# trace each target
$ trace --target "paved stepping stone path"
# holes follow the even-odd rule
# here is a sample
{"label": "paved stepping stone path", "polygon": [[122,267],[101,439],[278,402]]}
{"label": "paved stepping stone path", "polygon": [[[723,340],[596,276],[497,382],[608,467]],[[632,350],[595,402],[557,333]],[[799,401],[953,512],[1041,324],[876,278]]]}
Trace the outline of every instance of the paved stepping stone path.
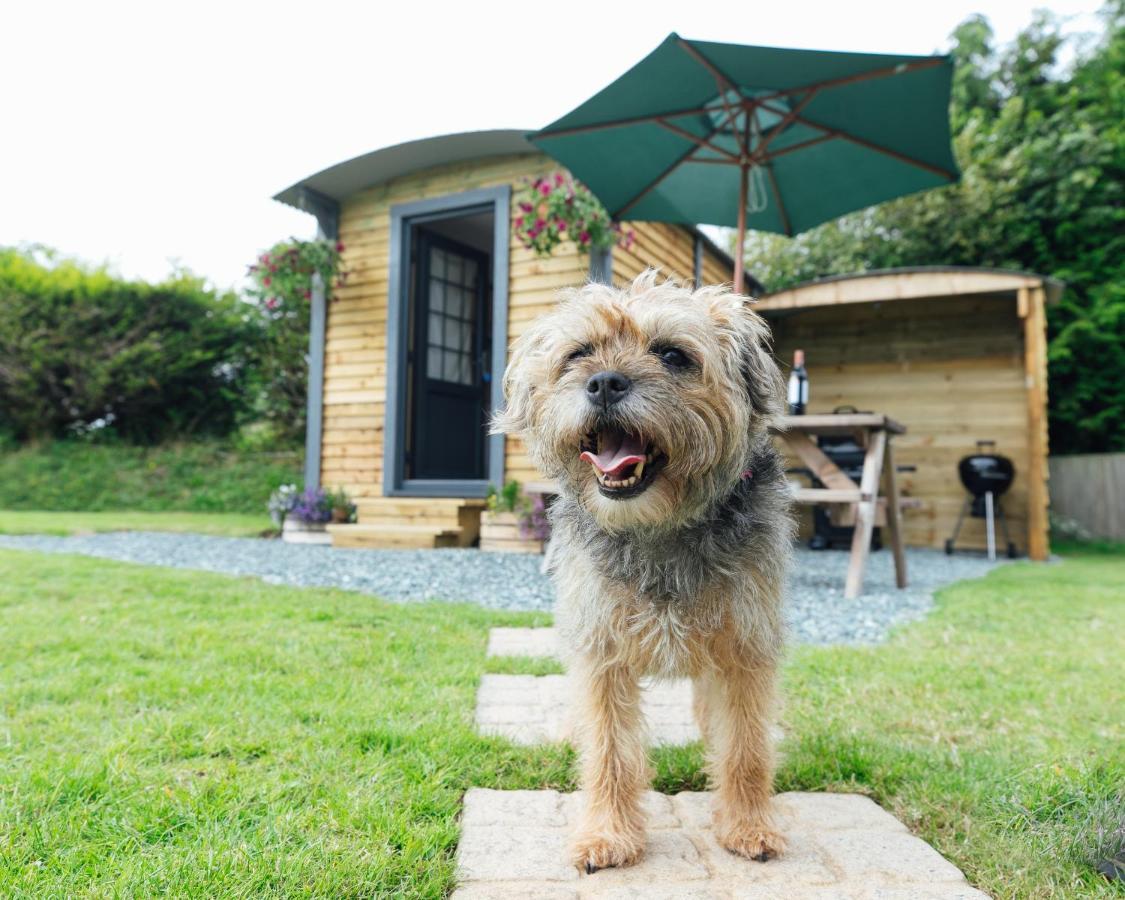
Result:
{"label": "paved stepping stone path", "polygon": [[[483,677],[478,693],[475,720],[479,733],[506,737],[516,743],[529,745],[569,740],[572,733],[570,716],[572,692],[566,675],[533,676],[488,674]],[[692,697],[690,680],[679,679],[646,684],[643,693],[643,705],[650,741],[655,745],[677,745],[699,740],[700,736],[692,711]],[[496,628],[491,631],[487,653],[492,656],[559,658],[558,634],[554,628]]]}
{"label": "paved stepping stone path", "polygon": [[[569,863],[567,847],[583,801],[582,795],[545,791],[503,791],[473,788],[465,796],[457,858],[457,886],[453,900],[525,898],[544,900],[713,898],[717,900],[851,900],[933,900],[955,898],[982,900],[987,896],[971,887],[957,868],[870,799],[854,794],[788,793],[776,797],[779,824],[790,844],[783,858],[760,864],[731,854],[718,844],[711,830],[711,794],[690,792],[669,796],[650,791],[645,798],[648,832],[645,856],[637,865],[585,875]],[[477,723],[482,732],[503,735],[523,744],[567,739],[567,676],[484,675],[478,696]],[[699,738],[691,717],[690,682],[681,681],[647,688],[644,705],[654,743],[681,743]],[[553,629],[493,629],[488,655],[557,657],[557,636]]]}
{"label": "paved stepping stone path", "polygon": [[486,898],[548,898],[554,900],[596,898],[710,898],[735,900],[833,898],[901,900],[931,898],[987,898],[969,886],[958,869],[869,799],[858,795],[790,793],[776,797],[779,822],[790,843],[786,855],[763,864],[730,854],[716,842],[710,827],[711,794],[687,792],[668,797],[651,791],[646,797],[648,828],[646,855],[637,865],[586,875],[568,863],[567,844],[582,802],[581,794],[564,795],[553,791],[501,791],[472,788],[465,797],[461,839],[457,854],[458,886],[453,900],[482,900]]}

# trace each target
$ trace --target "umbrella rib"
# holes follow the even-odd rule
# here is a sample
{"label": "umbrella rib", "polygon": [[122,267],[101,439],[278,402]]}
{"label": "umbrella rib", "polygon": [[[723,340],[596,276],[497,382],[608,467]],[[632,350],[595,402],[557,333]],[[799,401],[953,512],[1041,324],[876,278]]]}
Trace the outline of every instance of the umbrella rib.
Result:
{"label": "umbrella rib", "polygon": [[767,164],[763,166],[769,179],[771,187],[778,209],[785,235],[792,236],[792,226],[785,208],[780,191],[778,187],[773,169],[771,165]]}
{"label": "umbrella rib", "polygon": [[[956,175],[939,167],[911,157],[898,151],[879,145],[845,131],[820,124],[797,115],[793,121],[816,129],[832,137],[839,138],[880,153],[940,176],[950,181],[956,181]],[[763,107],[777,113],[785,115],[785,111],[772,107],[765,103],[760,103]]]}
{"label": "umbrella rib", "polygon": [[835,139],[836,135],[829,133],[792,145],[783,148],[774,152],[766,154],[760,158],[764,162],[771,161],[781,156],[813,146],[830,140]]}
{"label": "umbrella rib", "polygon": [[947,58],[942,56],[936,56],[913,62],[871,70],[864,72],[777,91],[759,98],[759,102],[766,102],[805,90],[814,89],[829,89],[870,79],[899,74],[930,68],[947,62]]}
{"label": "umbrella rib", "polygon": [[697,151],[699,147],[693,147],[676,159],[627,203],[612,212],[612,217],[617,220],[631,209],[656,187],[674,170],[680,165],[690,159]]}
{"label": "umbrella rib", "polygon": [[818,93],[819,88],[813,88],[771,129],[768,135],[764,136],[761,142],[754,151],[755,155],[760,155],[765,158],[765,152],[770,142],[796,120],[804,108]]}
{"label": "umbrella rib", "polygon": [[705,138],[701,138],[663,119],[657,119],[657,123],[672,132],[691,141],[700,147],[712,150],[726,157],[733,162],[738,162],[739,158],[725,149],[713,144]]}
{"label": "umbrella rib", "polygon": [[[728,117],[727,122],[721,123],[715,130],[729,123],[736,137],[739,135],[737,124],[738,107],[733,109],[727,98],[727,91],[739,93],[734,83],[720,68],[715,65],[685,39],[677,36],[677,42],[695,61],[710,73],[715,80],[719,91],[719,96]],[[742,153],[748,156],[750,151],[748,142],[742,140]]]}
{"label": "umbrella rib", "polygon": [[705,114],[709,115],[715,111],[707,106],[703,106],[663,113],[649,114],[633,117],[618,119],[608,122],[577,126],[553,130],[545,129],[533,135],[532,140],[550,139],[595,131],[624,127],[637,124],[656,122],[665,118],[676,118],[684,116]]}

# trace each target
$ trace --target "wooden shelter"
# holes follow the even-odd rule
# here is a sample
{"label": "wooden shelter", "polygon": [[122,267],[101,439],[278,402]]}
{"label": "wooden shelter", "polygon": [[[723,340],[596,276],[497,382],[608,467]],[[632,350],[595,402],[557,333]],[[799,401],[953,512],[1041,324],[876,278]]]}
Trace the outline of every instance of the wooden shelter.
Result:
{"label": "wooden shelter", "polygon": [[[772,324],[775,354],[784,364],[797,348],[805,351],[810,387],[809,413],[826,413],[845,405],[886,414],[906,426],[906,433],[896,440],[897,463],[916,468],[901,475],[901,490],[919,504],[904,513],[905,543],[940,548],[953,529],[966,494],[957,474],[957,461],[976,451],[976,440],[995,440],[997,452],[1013,460],[1017,477],[1003,502],[1018,550],[1037,560],[1048,557],[1047,376],[1045,306],[1059,300],[1061,283],[1032,273],[964,268],[931,267],[883,271],[817,280],[762,297],[755,308]],[[985,546],[982,520],[969,519],[958,546]]]}
{"label": "wooden shelter", "polygon": [[330,526],[336,545],[400,547],[467,546],[477,538],[480,510],[489,484],[538,479],[521,442],[487,434],[488,415],[502,402],[501,382],[509,344],[555,302],[558,289],[593,278],[623,283],[650,266],[679,277],[713,284],[732,280],[732,260],[695,229],[660,223],[629,222],[636,238],[634,246],[588,257],[567,243],[542,260],[512,238],[513,196],[524,181],[557,170],[559,166],[527,142],[522,131],[488,131],[444,136],[378,150],[312,175],[277,195],[276,199],[316,215],[322,237],[343,242],[347,282],[326,302],[324,285],[313,285],[306,484],[345,488],[358,500],[359,524]]}

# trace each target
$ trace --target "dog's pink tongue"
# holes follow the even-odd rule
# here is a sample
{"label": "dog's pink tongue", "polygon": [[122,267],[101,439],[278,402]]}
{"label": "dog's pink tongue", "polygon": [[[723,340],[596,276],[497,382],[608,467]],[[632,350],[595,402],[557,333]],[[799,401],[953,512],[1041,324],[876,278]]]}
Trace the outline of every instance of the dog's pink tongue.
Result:
{"label": "dog's pink tongue", "polygon": [[605,432],[601,437],[602,449],[597,455],[587,450],[581,454],[580,459],[593,465],[604,475],[617,476],[628,466],[643,462],[645,449],[639,437],[622,433]]}

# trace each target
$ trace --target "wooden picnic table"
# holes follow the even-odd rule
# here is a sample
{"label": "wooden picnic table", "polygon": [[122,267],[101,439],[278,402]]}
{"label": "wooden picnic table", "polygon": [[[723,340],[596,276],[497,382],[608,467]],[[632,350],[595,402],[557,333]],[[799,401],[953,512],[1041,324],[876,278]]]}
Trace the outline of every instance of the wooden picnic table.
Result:
{"label": "wooden picnic table", "polygon": [[[887,416],[874,413],[840,413],[781,417],[771,431],[781,439],[825,487],[821,488],[798,488],[794,490],[795,502],[807,505],[846,505],[854,518],[854,532],[845,584],[845,598],[852,599],[860,594],[876,518],[883,509],[893,552],[897,587],[903,588],[908,584],[903,543],[901,516],[903,501],[899,495],[892,443],[893,436],[905,433],[905,427]],[[817,445],[813,436],[853,435],[859,445],[866,449],[861,479],[859,485],[831,461]],[[884,495],[880,497],[880,482]]]}
{"label": "wooden picnic table", "polygon": [[[770,431],[781,438],[826,487],[794,489],[794,502],[807,505],[827,504],[847,507],[855,527],[845,585],[845,597],[851,600],[860,594],[874,526],[878,517],[884,513],[893,551],[897,586],[903,589],[907,584],[906,563],[902,540],[901,508],[908,503],[899,496],[891,438],[906,432],[905,426],[884,415],[871,413],[847,413],[843,414],[817,414],[781,417]],[[828,458],[811,438],[818,435],[854,435],[859,445],[866,448],[862,477],[858,485]],[[558,489],[553,481],[526,482],[523,489],[529,493],[556,494]],[[549,544],[543,570],[548,567],[552,545]],[[880,496],[881,479],[884,493]]]}

